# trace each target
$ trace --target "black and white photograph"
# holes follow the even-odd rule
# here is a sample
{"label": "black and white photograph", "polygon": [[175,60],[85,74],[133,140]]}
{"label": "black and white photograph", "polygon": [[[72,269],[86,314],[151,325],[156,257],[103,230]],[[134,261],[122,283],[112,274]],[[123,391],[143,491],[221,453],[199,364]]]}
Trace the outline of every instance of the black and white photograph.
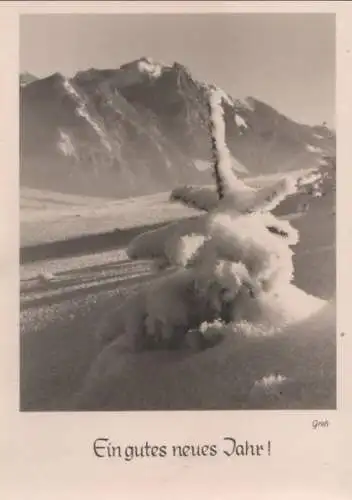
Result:
{"label": "black and white photograph", "polygon": [[20,412],[100,412],[206,410],[333,410],[337,408],[336,257],[336,131],[335,126],[336,38],[335,13],[162,13],[139,14],[67,13],[21,14],[19,21],[20,247],[19,404]]}

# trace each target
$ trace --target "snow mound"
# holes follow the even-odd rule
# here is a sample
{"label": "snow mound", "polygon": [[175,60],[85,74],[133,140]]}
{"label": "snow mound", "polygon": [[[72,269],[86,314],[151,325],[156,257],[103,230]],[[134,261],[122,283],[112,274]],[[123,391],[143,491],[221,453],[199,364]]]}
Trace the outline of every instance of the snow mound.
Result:
{"label": "snow mound", "polygon": [[[304,321],[281,329],[275,341],[286,347],[279,364],[284,363],[285,369],[275,370],[278,364],[275,359],[277,349],[268,357],[266,340],[262,338],[265,357],[262,367],[256,367],[257,350],[251,351],[251,342],[245,338],[239,340],[231,326],[225,326],[215,320],[204,325],[205,334],[221,337],[225,330],[226,334],[214,348],[202,350],[194,355],[189,355],[202,344],[197,337],[188,350],[177,354],[159,350],[150,352],[134,353],[127,348],[125,335],[104,348],[93,362],[80,390],[73,398],[72,407],[87,410],[97,409],[124,410],[176,409],[234,409],[233,399],[238,389],[240,395],[248,390],[246,408],[279,408],[308,409],[318,401],[321,408],[331,407],[331,398],[324,388],[333,355],[331,349],[326,349],[327,342],[333,342],[336,318],[334,305],[330,303]],[[242,364],[237,370],[237,363],[243,349],[249,366]],[[297,354],[299,358],[286,365],[286,360],[290,360],[291,352],[293,357]],[[252,326],[252,330],[263,331],[264,336],[267,331],[259,326]],[[308,389],[302,398],[301,387]],[[314,349],[320,353],[316,357]],[[234,377],[240,382],[235,384]]]}
{"label": "snow mound", "polygon": [[245,337],[261,335],[265,332],[265,336],[280,333],[282,329],[305,320],[318,313],[328,302],[305,292],[292,284],[285,284],[267,293],[263,293],[251,303],[243,304],[241,315],[244,319],[236,325],[236,332]]}

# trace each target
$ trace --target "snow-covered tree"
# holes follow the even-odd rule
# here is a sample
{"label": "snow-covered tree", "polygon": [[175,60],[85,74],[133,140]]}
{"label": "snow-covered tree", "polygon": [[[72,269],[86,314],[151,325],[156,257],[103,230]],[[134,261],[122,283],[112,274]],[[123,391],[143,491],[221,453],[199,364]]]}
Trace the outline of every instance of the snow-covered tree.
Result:
{"label": "snow-covered tree", "polygon": [[111,341],[121,330],[125,330],[127,337],[140,346],[169,346],[180,345],[187,336],[188,331],[196,329],[202,324],[216,322],[235,323],[240,320],[278,324],[296,320],[322,305],[322,301],[299,290],[291,283],[294,273],[292,248],[298,241],[298,232],[286,221],[278,219],[271,212],[283,199],[298,190],[296,181],[288,176],[268,187],[256,190],[237,178],[231,166],[231,157],[225,141],[225,127],[221,98],[214,92],[209,95],[210,111],[210,128],[212,141],[214,174],[217,196],[209,189],[187,187],[173,192],[170,197],[202,209],[206,213],[195,218],[169,224],[159,229],[145,233],[133,240],[128,249],[128,256],[133,259],[153,259],[160,269],[171,266],[177,267],[174,271],[158,279],[150,286],[143,288],[120,308],[117,323],[105,331],[100,331],[102,341]]}

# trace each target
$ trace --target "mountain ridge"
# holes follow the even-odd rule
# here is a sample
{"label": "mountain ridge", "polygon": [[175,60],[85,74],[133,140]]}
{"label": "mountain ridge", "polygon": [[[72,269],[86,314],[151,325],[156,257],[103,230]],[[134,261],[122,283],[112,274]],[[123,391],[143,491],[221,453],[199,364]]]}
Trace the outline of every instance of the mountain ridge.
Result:
{"label": "mountain ridge", "polygon": [[[167,190],[181,184],[210,184],[211,145],[208,128],[208,94],[217,86],[196,80],[185,66],[176,62],[170,65],[157,64],[150,58],[143,57],[114,69],[90,69],[78,72],[70,79],[57,72],[20,87],[21,113],[21,158],[20,181],[24,186],[90,195],[124,197],[153,193]],[[310,168],[318,164],[322,156],[335,153],[335,133],[326,127],[300,124],[283,115],[267,104],[255,98],[235,99],[222,90],[227,142],[233,158],[233,166],[240,175],[285,172],[299,168]]]}

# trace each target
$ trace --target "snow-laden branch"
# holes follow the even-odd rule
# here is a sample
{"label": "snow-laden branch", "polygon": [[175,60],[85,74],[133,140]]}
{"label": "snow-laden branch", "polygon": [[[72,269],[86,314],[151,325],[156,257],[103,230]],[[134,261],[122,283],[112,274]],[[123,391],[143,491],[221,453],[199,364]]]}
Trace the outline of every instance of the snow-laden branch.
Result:
{"label": "snow-laden branch", "polygon": [[170,197],[170,201],[179,202],[189,207],[208,212],[214,209],[219,204],[219,199],[217,191],[212,188],[205,186],[197,187],[199,186],[183,186],[174,189],[171,193]]}
{"label": "snow-laden branch", "polygon": [[143,233],[132,240],[127,249],[127,254],[130,259],[135,260],[154,260],[157,267],[162,268],[170,266],[185,266],[200,244],[204,241],[207,221],[205,216],[200,216],[196,218],[186,219],[168,224],[160,228]]}
{"label": "snow-laden branch", "polygon": [[235,175],[232,166],[232,157],[226,142],[226,124],[224,116],[224,111],[222,105],[222,93],[214,89],[210,94],[209,99],[209,126],[212,150],[213,161],[212,166],[219,199],[226,197],[231,192],[238,192],[251,190],[253,189],[248,186]]}

